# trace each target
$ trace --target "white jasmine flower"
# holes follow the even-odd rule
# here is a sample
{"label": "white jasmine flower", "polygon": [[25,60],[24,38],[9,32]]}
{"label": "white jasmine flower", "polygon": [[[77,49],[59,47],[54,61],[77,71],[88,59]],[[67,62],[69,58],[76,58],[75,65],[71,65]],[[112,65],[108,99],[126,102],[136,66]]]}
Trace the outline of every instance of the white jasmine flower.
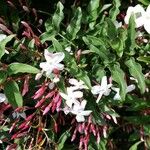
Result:
{"label": "white jasmine flower", "polygon": [[150,35],[150,5],[149,5],[146,10],[145,14],[144,15],[144,28]]}
{"label": "white jasmine flower", "polygon": [[64,65],[60,63],[64,58],[65,56],[63,52],[54,53],[50,53],[47,49],[44,51],[44,56],[46,60],[46,62],[44,62],[40,63],[40,68],[42,68],[43,73],[44,71],[46,72],[46,76],[49,76],[52,72],[54,69],[61,70],[65,69],[64,68]]}
{"label": "white jasmine flower", "polygon": [[102,78],[101,85],[97,85],[93,86],[91,91],[94,95],[98,95],[99,93],[98,99],[97,97],[96,103],[98,103],[102,96],[103,95],[108,96],[109,95],[111,91],[110,86],[111,88],[112,84],[107,84],[107,77],[105,76]]}
{"label": "white jasmine flower", "polygon": [[4,95],[6,94],[0,93],[0,103],[5,102],[3,103],[7,103],[7,97]]}
{"label": "white jasmine flower", "polygon": [[17,118],[21,117],[25,119],[26,118],[26,114],[23,112],[21,113],[17,112],[13,112],[12,115],[14,119]]}
{"label": "white jasmine flower", "polygon": [[70,80],[69,78],[69,83],[74,86],[71,87],[75,90],[80,89],[88,89],[88,88],[81,79],[80,81],[79,81],[73,78],[71,78]]}
{"label": "white jasmine flower", "polygon": [[145,18],[144,20],[145,11],[144,8],[140,5],[139,4],[134,7],[130,6],[127,11],[127,13],[124,20],[127,25],[129,22],[129,20],[132,14],[134,15],[134,17],[136,25],[137,28],[143,25],[144,23]]}
{"label": "white jasmine flower", "polygon": [[68,87],[67,90],[67,94],[65,94],[61,92],[60,93],[60,94],[62,97],[63,98],[66,100],[66,104],[71,108],[72,108],[72,105],[75,104],[79,104],[79,101],[76,99],[84,97],[83,96],[83,92],[79,91],[72,91],[75,90],[70,87]]}
{"label": "white jasmine flower", "polygon": [[88,101],[84,100],[79,104],[75,104],[73,107],[71,111],[71,113],[76,115],[76,118],[77,122],[84,122],[85,120],[84,116],[89,116],[92,111],[90,110],[84,110],[87,103],[87,102]]}
{"label": "white jasmine flower", "polygon": [[[120,92],[120,88],[118,88],[112,87],[112,91],[113,89],[116,93],[114,97],[112,98],[115,100],[120,100],[121,99]],[[130,84],[132,85],[127,86],[126,93],[128,93],[134,90],[135,89],[135,85],[134,84]]]}

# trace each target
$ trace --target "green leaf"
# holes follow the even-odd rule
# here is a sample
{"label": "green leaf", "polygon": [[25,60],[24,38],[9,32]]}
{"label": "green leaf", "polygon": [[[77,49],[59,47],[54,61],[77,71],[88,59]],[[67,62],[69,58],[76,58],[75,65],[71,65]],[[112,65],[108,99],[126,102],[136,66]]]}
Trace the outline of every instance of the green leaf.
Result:
{"label": "green leaf", "polygon": [[0,41],[0,60],[5,53],[5,47],[8,42],[12,40],[12,38],[16,36],[17,35],[12,34],[14,35],[11,35],[7,36],[4,40]]}
{"label": "green leaf", "polygon": [[42,44],[46,41],[51,41],[53,37],[54,38],[56,34],[56,31],[54,30],[52,30],[48,32],[44,32],[44,33],[40,35],[40,39],[42,43]]}
{"label": "green leaf", "polygon": [[127,85],[125,79],[125,75],[123,71],[120,67],[119,65],[115,65],[109,68],[110,69],[113,81],[117,82],[119,86],[120,90],[120,95],[123,101],[124,100],[125,100]]}
{"label": "green leaf", "polygon": [[120,12],[119,8],[121,4],[120,1],[121,0],[113,0],[113,7],[111,8],[109,13],[110,15],[111,20],[114,21],[116,20],[116,17]]}
{"label": "green leaf", "polygon": [[0,70],[0,84],[4,83],[6,81],[7,77],[7,75],[6,71],[2,70]]}
{"label": "green leaf", "polygon": [[135,59],[134,58],[130,58],[129,60],[124,63],[128,66],[130,74],[136,79],[138,80],[138,86],[142,94],[143,93],[145,92],[146,85],[145,84],[145,80],[144,76],[142,72],[142,68],[140,64],[135,62]]}
{"label": "green leaf", "polygon": [[8,66],[7,71],[8,71],[8,75],[10,75],[20,73],[29,73],[36,74],[40,71],[38,69],[32,66],[26,64],[20,63],[12,63]]}
{"label": "green leaf", "polygon": [[136,52],[134,52],[134,48],[136,47],[136,41],[135,43],[136,35],[135,24],[134,15],[131,15],[130,19],[129,20],[129,25],[127,35],[126,45],[126,49],[129,50],[131,56],[132,55]]}
{"label": "green leaf", "polygon": [[94,28],[93,27],[95,24],[95,22],[98,17],[98,10],[100,2],[99,0],[90,0],[89,4],[87,9],[88,13],[89,20],[87,21],[91,24],[89,24],[90,28]]}
{"label": "green leaf", "polygon": [[136,59],[139,61],[144,62],[150,64],[150,56],[141,56]]}
{"label": "green leaf", "polygon": [[148,0],[137,0],[143,4],[148,6],[150,3],[150,1]]}
{"label": "green leaf", "polygon": [[19,90],[18,84],[14,81],[12,80],[13,81],[8,81],[4,86],[4,92],[7,98],[9,103],[14,107],[22,107],[23,105],[23,99],[21,94]]}
{"label": "green leaf", "polygon": [[64,8],[61,2],[58,2],[57,4],[57,8],[52,18],[52,23],[55,30],[59,31],[60,27],[59,27],[62,20],[63,20],[64,16],[63,10]]}
{"label": "green leaf", "polygon": [[71,22],[68,26],[66,30],[66,34],[68,38],[68,39],[73,40],[75,39],[77,34],[80,29],[81,26],[82,12],[80,7],[79,6],[75,12],[74,16],[71,20],[70,22]]}
{"label": "green leaf", "polygon": [[60,150],[62,150],[64,146],[65,141],[66,143],[67,137],[68,139],[71,135],[69,131],[68,130],[62,134],[58,141],[58,145],[57,149]]}
{"label": "green leaf", "polygon": [[137,142],[128,149],[130,150],[137,150],[138,145],[144,141],[139,141]]}
{"label": "green leaf", "polygon": [[107,18],[106,20],[107,26],[107,34],[110,40],[113,40],[117,38],[118,36],[116,28],[114,24],[111,19]]}

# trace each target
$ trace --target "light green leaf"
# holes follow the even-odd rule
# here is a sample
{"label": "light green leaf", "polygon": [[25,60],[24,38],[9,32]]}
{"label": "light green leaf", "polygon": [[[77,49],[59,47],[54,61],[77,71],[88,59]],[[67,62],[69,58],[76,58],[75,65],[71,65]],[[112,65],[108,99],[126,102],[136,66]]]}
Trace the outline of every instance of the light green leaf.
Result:
{"label": "light green leaf", "polygon": [[100,2],[100,0],[90,0],[87,10],[88,12],[89,21],[88,19],[89,24],[90,22],[89,27],[92,29],[95,24],[95,22],[98,17],[98,10]]}
{"label": "light green leaf", "polygon": [[12,81],[8,81],[4,86],[4,92],[7,98],[9,103],[14,107],[22,107],[23,105],[23,101],[21,93],[20,93],[18,85],[15,81],[11,80]]}
{"label": "light green leaf", "polygon": [[9,65],[7,69],[8,73],[8,75],[10,75],[20,73],[29,73],[36,74],[40,71],[38,69],[32,66],[26,64],[20,63],[13,63]]}
{"label": "light green leaf", "polygon": [[144,93],[145,91],[146,85],[145,84],[145,80],[144,76],[142,72],[142,68],[140,64],[135,62],[135,59],[134,58],[130,58],[129,60],[124,63],[128,66],[129,70],[129,71],[131,75],[132,76],[136,79],[138,80],[138,86],[141,91],[141,93]]}
{"label": "light green leaf", "polygon": [[125,100],[127,85],[125,79],[125,75],[123,71],[120,67],[119,65],[115,65],[109,68],[110,69],[113,81],[117,82],[119,86],[120,90],[120,95],[123,101],[124,100]]}
{"label": "light green leaf", "polygon": [[55,30],[59,31],[60,27],[59,27],[62,20],[63,20],[64,16],[63,10],[64,8],[61,2],[58,2],[57,4],[57,8],[52,18],[52,23]]}
{"label": "light green leaf", "polygon": [[71,135],[69,131],[68,130],[62,134],[58,141],[58,145],[57,149],[60,150],[62,150],[64,146],[65,141],[66,143],[67,137],[68,139]]}
{"label": "light green leaf", "polygon": [[11,35],[7,36],[4,40],[0,41],[0,60],[1,58],[5,53],[5,47],[8,42],[12,40],[12,38],[16,36],[17,35],[12,34],[14,35]]}
{"label": "light green leaf", "polygon": [[109,13],[110,15],[111,20],[114,21],[116,20],[116,17],[120,12],[119,8],[121,4],[120,1],[121,0],[113,0],[113,7],[111,8]]}
{"label": "light green leaf", "polygon": [[139,141],[137,142],[128,149],[131,150],[137,150],[138,145],[143,142],[141,141]]}
{"label": "light green leaf", "polygon": [[139,61],[144,62],[150,64],[150,56],[141,56],[136,59]]}
{"label": "light green leaf", "polygon": [[68,38],[68,39],[73,40],[75,39],[77,34],[80,29],[81,26],[82,12],[80,7],[79,6],[75,12],[74,16],[71,20],[69,25],[68,26],[66,30],[66,34]]}

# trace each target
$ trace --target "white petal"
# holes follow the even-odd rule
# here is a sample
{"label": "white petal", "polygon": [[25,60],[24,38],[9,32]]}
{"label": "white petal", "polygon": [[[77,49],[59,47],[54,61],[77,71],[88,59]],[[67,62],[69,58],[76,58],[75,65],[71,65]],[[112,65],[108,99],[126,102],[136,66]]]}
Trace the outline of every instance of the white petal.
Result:
{"label": "white petal", "polygon": [[100,103],[99,102],[103,94],[103,92],[101,92],[98,97],[96,101],[96,103]]}
{"label": "white petal", "polygon": [[73,97],[78,98],[82,98],[83,96],[83,92],[79,91],[75,91],[74,93],[73,91]]}
{"label": "white petal", "polygon": [[54,69],[61,70],[65,69],[64,68],[64,65],[60,63],[56,64],[54,64]]}
{"label": "white petal", "polygon": [[78,80],[77,80],[73,78],[71,78],[70,80],[69,78],[69,83],[72,85],[78,85]]}
{"label": "white petal", "polygon": [[110,94],[111,90],[112,89],[107,89],[104,93],[105,96],[108,96]]}
{"label": "white petal", "polygon": [[82,109],[84,110],[87,103],[87,101],[86,100],[82,100],[81,105]]}
{"label": "white petal", "polygon": [[0,94],[0,103],[5,102],[7,98],[6,98],[5,94],[1,93]]}
{"label": "white petal", "polygon": [[106,87],[107,85],[107,77],[105,76],[103,76],[101,82],[101,87],[102,89]]}
{"label": "white petal", "polygon": [[121,98],[120,94],[118,93],[117,92],[113,98],[115,100],[120,100]]}
{"label": "white petal", "polygon": [[40,64],[40,68],[44,69],[42,70],[44,71],[53,70],[52,66],[50,64],[46,62],[41,62]]}
{"label": "white petal", "polygon": [[61,80],[57,77],[55,77],[53,80],[54,83],[57,83]]}
{"label": "white petal", "polygon": [[35,80],[38,80],[42,77],[43,73],[44,72],[39,72],[41,73],[37,73],[35,77]]}
{"label": "white petal", "polygon": [[90,115],[92,111],[90,110],[84,110],[86,111],[81,111],[80,114],[84,116],[89,116]]}
{"label": "white petal", "polygon": [[25,119],[26,118],[26,114],[23,112],[18,114],[20,115],[20,116]]}
{"label": "white petal", "polygon": [[59,63],[60,62],[64,59],[65,55],[63,52],[58,52],[60,53],[54,53],[53,56],[52,62],[55,63]]}
{"label": "white petal", "polygon": [[85,120],[84,116],[80,115],[77,115],[76,118],[77,122],[84,122]]}
{"label": "white petal", "polygon": [[132,84],[128,86],[126,91],[127,93],[133,91],[135,89],[135,85],[133,84]]}
{"label": "white petal", "polygon": [[99,94],[101,86],[100,88],[100,85],[96,85],[94,86],[93,86],[91,90],[92,94],[96,95]]}
{"label": "white petal", "polygon": [[50,52],[46,49],[45,48],[44,55],[44,56],[47,62],[48,62],[50,61],[50,63],[53,57],[53,53]]}
{"label": "white petal", "polygon": [[67,107],[68,105],[71,109],[72,107],[73,101],[70,99],[66,100]]}
{"label": "white petal", "polygon": [[68,52],[71,52],[71,47],[69,46],[64,49]]}
{"label": "white petal", "polygon": [[61,92],[59,92],[59,93],[63,99],[68,100],[68,95],[65,94]]}
{"label": "white petal", "polygon": [[4,34],[0,34],[0,41],[4,40],[7,36]]}

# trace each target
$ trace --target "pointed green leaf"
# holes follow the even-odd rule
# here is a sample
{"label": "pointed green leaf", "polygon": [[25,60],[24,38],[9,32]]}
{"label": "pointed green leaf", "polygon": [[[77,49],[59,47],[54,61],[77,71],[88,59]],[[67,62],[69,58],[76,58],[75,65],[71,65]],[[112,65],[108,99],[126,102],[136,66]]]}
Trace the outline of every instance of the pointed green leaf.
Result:
{"label": "pointed green leaf", "polygon": [[19,90],[18,84],[14,81],[8,81],[4,86],[4,92],[7,98],[9,103],[14,107],[22,107],[23,105],[23,101],[22,96]]}
{"label": "pointed green leaf", "polygon": [[4,40],[0,41],[0,60],[1,58],[5,53],[5,47],[8,42],[12,40],[12,38],[16,36],[17,35],[12,34],[14,35],[11,35],[7,36]]}
{"label": "pointed green leaf", "polygon": [[132,56],[135,52],[134,51],[134,49],[136,46],[136,42],[135,41],[136,35],[135,24],[134,15],[131,15],[130,19],[129,20],[129,25],[127,34],[126,47],[126,48],[130,53]]}
{"label": "pointed green leaf", "polygon": [[64,10],[64,8],[61,2],[58,2],[57,4],[57,8],[52,18],[52,22],[53,26],[55,29],[55,30],[59,31],[60,27],[60,24],[64,17],[63,8]]}
{"label": "pointed green leaf", "polygon": [[72,40],[75,39],[77,34],[80,29],[81,26],[82,12],[80,7],[78,7],[76,11],[74,16],[70,22],[70,23],[67,28],[66,30],[66,34],[68,38],[68,39]]}
{"label": "pointed green leaf", "polygon": [[138,86],[141,91],[141,93],[144,93],[145,91],[146,85],[145,84],[145,80],[144,76],[142,72],[142,68],[140,64],[134,61],[136,60],[134,58],[130,58],[129,60],[124,63],[128,66],[129,70],[129,71],[131,75],[132,76],[136,79],[138,80]]}
{"label": "pointed green leaf", "polygon": [[111,8],[109,13],[110,15],[111,20],[114,21],[116,20],[116,17],[120,12],[119,8],[121,4],[120,1],[121,0],[113,0],[113,7]]}
{"label": "pointed green leaf", "polygon": [[60,150],[62,150],[67,139],[68,138],[72,135],[70,133],[68,130],[62,134],[58,141],[58,145],[57,149]]}
{"label": "pointed green leaf", "polygon": [[137,150],[138,145],[143,142],[141,141],[139,141],[137,142],[130,147],[129,150]]}
{"label": "pointed green leaf", "polygon": [[120,90],[120,95],[123,101],[124,100],[125,100],[127,85],[125,79],[125,75],[123,71],[120,67],[119,65],[115,65],[109,68],[110,69],[113,81],[117,82],[119,86]]}
{"label": "pointed green leaf", "polygon": [[38,69],[32,66],[26,64],[20,63],[13,63],[9,65],[7,69],[8,73],[8,75],[10,75],[20,73],[29,73],[36,74],[40,71]]}

